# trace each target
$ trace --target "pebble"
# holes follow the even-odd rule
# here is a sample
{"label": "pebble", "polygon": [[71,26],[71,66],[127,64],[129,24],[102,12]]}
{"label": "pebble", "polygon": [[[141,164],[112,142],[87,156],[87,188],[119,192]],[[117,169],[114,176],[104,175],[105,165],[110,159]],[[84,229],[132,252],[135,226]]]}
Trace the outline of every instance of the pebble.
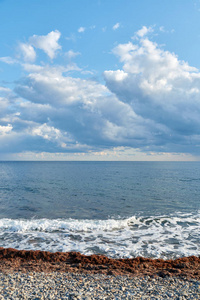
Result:
{"label": "pebble", "polygon": [[81,299],[86,300],[99,299],[103,300],[110,299],[118,300],[119,299],[135,300],[139,299],[143,300],[152,299],[173,299],[180,300],[191,299],[195,300],[200,299],[200,281],[182,279],[175,277],[168,277],[162,278],[160,277],[152,278],[148,276],[140,277],[117,276],[113,276],[97,274],[86,274],[64,273],[55,272],[51,273],[39,273],[33,272],[31,273],[14,273],[8,274],[0,273],[0,300],[3,299],[15,300],[20,299],[32,299],[36,300],[43,299],[56,299],[60,300],[69,299]]}

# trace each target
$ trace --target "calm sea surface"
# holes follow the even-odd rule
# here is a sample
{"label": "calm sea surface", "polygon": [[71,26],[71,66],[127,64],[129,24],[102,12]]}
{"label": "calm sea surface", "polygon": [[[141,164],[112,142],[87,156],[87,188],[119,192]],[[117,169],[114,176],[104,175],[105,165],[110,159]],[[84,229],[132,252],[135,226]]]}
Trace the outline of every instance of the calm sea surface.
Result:
{"label": "calm sea surface", "polygon": [[200,162],[194,162],[0,162],[0,246],[22,249],[38,249],[54,251],[79,251],[86,254],[97,253],[105,254],[112,257],[133,257],[138,256],[171,258],[192,255],[199,255],[200,251]]}

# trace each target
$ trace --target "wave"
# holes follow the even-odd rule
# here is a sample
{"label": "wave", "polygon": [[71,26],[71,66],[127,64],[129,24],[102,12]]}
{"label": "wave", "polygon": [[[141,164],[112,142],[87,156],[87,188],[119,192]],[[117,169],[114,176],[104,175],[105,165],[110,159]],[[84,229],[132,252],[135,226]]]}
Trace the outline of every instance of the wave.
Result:
{"label": "wave", "polygon": [[59,251],[65,252],[70,251],[78,251],[84,254],[104,254],[110,257],[119,258],[140,256],[158,258],[174,258],[193,255],[199,255],[200,251],[200,237],[199,233],[200,223],[200,212],[193,214],[189,214],[177,213],[173,215],[169,215],[145,217],[138,217],[134,216],[125,219],[121,218],[102,220],[91,220],[87,219],[83,220],[71,219],[31,219],[27,220],[23,219],[0,219],[0,242],[2,247],[10,247],[18,249],[35,250],[45,250],[54,252]]}

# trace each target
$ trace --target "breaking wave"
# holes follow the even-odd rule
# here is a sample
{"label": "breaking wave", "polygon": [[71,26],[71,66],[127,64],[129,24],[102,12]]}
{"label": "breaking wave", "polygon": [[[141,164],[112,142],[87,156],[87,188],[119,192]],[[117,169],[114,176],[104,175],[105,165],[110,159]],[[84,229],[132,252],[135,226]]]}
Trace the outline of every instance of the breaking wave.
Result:
{"label": "breaking wave", "polygon": [[87,219],[83,220],[71,219],[33,219],[29,220],[23,219],[8,219],[6,218],[0,219],[0,243],[2,247],[31,250],[43,250],[55,252],[58,251],[66,252],[71,251],[78,251],[84,254],[103,254],[109,257],[118,258],[133,257],[140,256],[156,258],[174,258],[194,255],[198,256],[200,252],[200,212],[193,214],[189,214],[177,213],[173,215],[164,216],[138,217],[134,216],[126,219],[121,218],[102,220],[91,220]]}

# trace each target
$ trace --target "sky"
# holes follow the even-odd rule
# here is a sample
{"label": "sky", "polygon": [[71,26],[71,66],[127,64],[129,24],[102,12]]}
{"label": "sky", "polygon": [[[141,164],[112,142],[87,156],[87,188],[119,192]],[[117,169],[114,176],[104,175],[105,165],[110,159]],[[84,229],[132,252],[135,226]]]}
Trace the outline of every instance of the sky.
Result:
{"label": "sky", "polygon": [[108,160],[165,161],[200,161],[200,0],[194,0],[79,0],[0,0],[0,160]]}

